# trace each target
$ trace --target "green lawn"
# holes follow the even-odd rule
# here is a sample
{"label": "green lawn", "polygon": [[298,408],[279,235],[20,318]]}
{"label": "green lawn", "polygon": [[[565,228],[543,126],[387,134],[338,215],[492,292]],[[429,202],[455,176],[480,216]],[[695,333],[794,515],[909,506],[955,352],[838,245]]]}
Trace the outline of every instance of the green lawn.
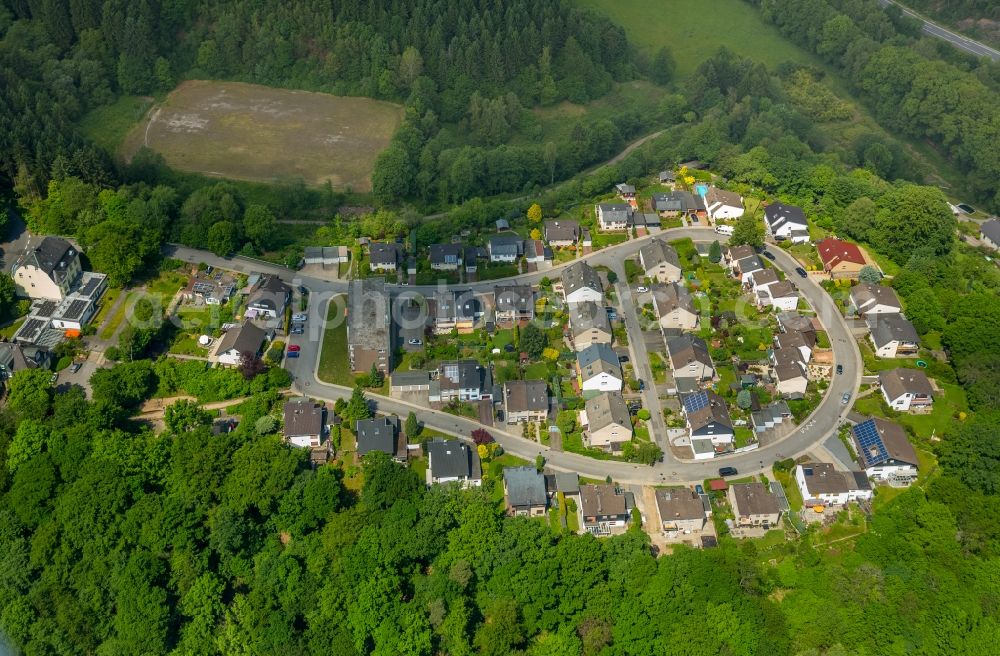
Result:
{"label": "green lawn", "polygon": [[772,477],[781,483],[783,487],[791,509],[794,512],[798,512],[803,506],[803,499],[800,491],[795,481],[793,472],[782,472],[772,469]]}
{"label": "green lawn", "polygon": [[548,364],[544,362],[535,362],[525,367],[524,376],[525,380],[546,380],[550,377]]}
{"label": "green lawn", "polygon": [[667,0],[652,4],[646,0],[577,0],[578,4],[600,10],[625,28],[630,41],[653,53],[662,46],[669,46],[677,63],[677,74],[681,77],[690,76],[701,62],[723,46],[740,55],[750,57],[772,68],[780,63],[788,61],[823,67],[819,59],[785,39],[776,28],[763,22],[754,6],[741,0],[713,0],[709,3],[692,0]]}
{"label": "green lawn", "polygon": [[[114,334],[116,330],[125,317],[130,305],[134,304],[136,300],[135,295],[129,295],[118,307],[112,315],[104,329],[100,332],[99,337],[102,339],[110,339]],[[98,325],[95,321],[95,325]]]}
{"label": "green lawn", "polygon": [[593,247],[595,250],[623,243],[628,240],[628,234],[623,232],[615,233],[608,233],[592,232],[592,237]]}
{"label": "green lawn", "polygon": [[337,312],[340,305],[332,298],[328,305],[327,321],[328,325],[324,333],[318,371],[318,378],[322,381],[334,384],[347,385],[353,385],[353,377],[349,361],[347,349],[347,322],[338,319]]}
{"label": "green lawn", "polygon": [[91,321],[91,324],[96,327],[101,325],[114,303],[122,292],[122,290],[114,288],[108,288],[99,302],[99,307],[98,311]]}
{"label": "green lawn", "polygon": [[24,322],[26,317],[21,318],[17,319],[10,324],[0,329],[0,337],[2,337],[6,340],[10,340]]}
{"label": "green lawn", "polygon": [[119,147],[129,130],[141,120],[152,103],[152,99],[148,97],[122,96],[113,103],[109,105],[98,107],[86,114],[80,121],[79,126],[82,133],[112,155],[116,155]]}

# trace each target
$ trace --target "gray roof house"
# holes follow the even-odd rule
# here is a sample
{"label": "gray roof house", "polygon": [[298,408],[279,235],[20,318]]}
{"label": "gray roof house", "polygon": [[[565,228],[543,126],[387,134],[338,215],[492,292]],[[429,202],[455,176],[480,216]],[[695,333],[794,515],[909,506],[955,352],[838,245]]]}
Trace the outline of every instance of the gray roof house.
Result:
{"label": "gray roof house", "polygon": [[639,248],[639,260],[645,276],[662,283],[675,282],[681,279],[682,272],[680,260],[675,249],[661,239],[653,238]]}
{"label": "gray roof house", "polygon": [[524,421],[544,421],[548,414],[549,401],[547,384],[542,380],[517,380],[505,382],[502,389],[503,399],[507,424],[515,424]]}
{"label": "gray roof house", "polygon": [[902,305],[898,297],[893,289],[883,285],[861,282],[850,289],[850,298],[851,302],[850,311],[861,316],[866,316],[872,314],[890,314],[902,312]]}
{"label": "gray roof house", "polygon": [[6,380],[19,371],[38,368],[48,369],[51,361],[51,352],[39,347],[23,345],[11,342],[2,342],[0,346],[0,380]]}
{"label": "gray roof house", "polygon": [[981,224],[980,234],[982,241],[988,246],[994,249],[1000,250],[1000,220],[996,219],[991,219]]}
{"label": "gray roof house", "polygon": [[285,403],[283,409],[283,435],[286,441],[295,446],[302,447],[319,447],[322,441],[324,431],[325,409],[323,404],[312,401],[306,398],[291,399]]}
{"label": "gray roof house", "polygon": [[603,285],[599,273],[585,262],[575,262],[564,269],[561,277],[566,301],[570,303],[585,301],[603,302]]}
{"label": "gray roof house", "polygon": [[580,236],[580,226],[578,221],[572,220],[561,219],[557,220],[546,221],[544,225],[544,235],[545,239],[551,246],[562,247],[574,245],[578,240]]}
{"label": "gray roof house", "polygon": [[547,504],[547,496],[544,476],[532,466],[522,466],[504,468],[504,497],[508,514],[512,516],[539,516],[544,515]]}
{"label": "gray roof house", "polygon": [[788,240],[794,243],[804,243],[809,241],[809,235],[808,224],[804,213],[801,207],[786,204],[779,202],[775,202],[764,208],[764,221],[766,229],[768,235],[779,241]]}
{"label": "gray roof house", "polygon": [[920,339],[913,324],[900,314],[869,314],[865,319],[870,331],[870,338],[875,348],[876,357],[889,358],[915,356],[918,352],[920,345]]}
{"label": "gray roof house", "polygon": [[686,191],[674,191],[667,193],[661,193],[653,194],[651,198],[653,209],[657,212],[673,216],[681,214],[696,212],[699,208],[704,209],[703,205],[699,203],[694,195]]}
{"label": "gray roof house", "polygon": [[240,326],[232,328],[225,333],[219,341],[215,354],[219,363],[234,366],[238,364],[243,353],[249,353],[253,355],[259,354],[262,346],[269,337],[268,331],[255,325],[249,320],[245,320]]}
{"label": "gray roof house", "polygon": [[494,290],[494,303],[495,319],[497,323],[503,323],[529,321],[535,317],[535,302],[532,287],[528,285],[497,285]]}
{"label": "gray roof house", "polygon": [[611,342],[613,335],[607,312],[604,306],[589,301],[574,303],[570,303],[568,308],[569,328],[575,350],[580,351],[594,344]]}
{"label": "gray roof house", "polygon": [[699,337],[687,333],[667,341],[666,346],[675,379],[684,378],[690,378],[698,380],[710,379],[714,377],[714,366],[705,341]]}
{"label": "gray roof house", "polygon": [[398,421],[395,417],[384,416],[355,421],[355,433],[357,444],[357,456],[362,457],[372,452],[379,452],[387,454],[400,462],[405,462],[407,458],[406,444],[400,439]]}
{"label": "gray roof house", "polygon": [[465,247],[461,244],[451,243],[446,244],[432,244],[429,248],[429,259],[431,268],[437,270],[457,270],[463,263]]}
{"label": "gray roof house", "polygon": [[618,354],[607,343],[597,343],[589,346],[578,352],[577,357],[577,367],[583,392],[594,391],[621,391],[624,378]]}
{"label": "gray roof house", "polygon": [[905,412],[912,409],[927,408],[933,404],[934,389],[929,379],[924,372],[918,369],[898,368],[894,369],[881,371],[879,375],[880,390],[887,403],[895,410]]}
{"label": "gray roof house", "polygon": [[514,262],[524,251],[524,242],[517,234],[504,234],[492,235],[489,239],[487,249],[488,247],[489,258],[491,262]]}
{"label": "gray roof house", "polygon": [[437,439],[427,443],[428,466],[426,473],[427,485],[457,483],[464,487],[479,487],[482,482],[482,468],[480,459],[476,450],[467,444],[456,439],[443,440]]}
{"label": "gray roof house", "polygon": [[599,229],[603,231],[614,231],[625,230],[631,225],[633,210],[630,204],[624,203],[601,203],[596,206],[596,212]]}
{"label": "gray roof house", "polygon": [[395,271],[402,258],[402,250],[399,244],[394,243],[374,242],[369,242],[369,267],[371,271]]}

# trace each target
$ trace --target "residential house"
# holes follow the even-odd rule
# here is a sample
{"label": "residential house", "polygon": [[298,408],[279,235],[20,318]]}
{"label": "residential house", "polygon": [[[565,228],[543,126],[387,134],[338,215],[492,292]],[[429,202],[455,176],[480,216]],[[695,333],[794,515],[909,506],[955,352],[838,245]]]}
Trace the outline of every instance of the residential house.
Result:
{"label": "residential house", "polygon": [[669,536],[700,531],[705,527],[707,516],[701,496],[691,489],[687,488],[655,489],[655,496],[658,513],[660,520],[660,531]]}
{"label": "residential house", "polygon": [[910,485],[917,478],[919,462],[916,452],[909,440],[904,429],[896,423],[878,417],[874,417],[855,425],[852,429],[853,444],[859,463],[868,477],[874,481],[887,483],[893,486],[904,487]]}
{"label": "residential house", "polygon": [[996,219],[990,219],[982,224],[980,228],[980,238],[983,244],[995,250],[1000,250],[1000,220]]}
{"label": "residential house", "polygon": [[429,300],[428,304],[433,322],[433,331],[437,334],[447,334],[453,330],[460,334],[469,334],[473,332],[478,321],[484,314],[481,302],[471,290],[455,291],[446,290],[436,293],[433,298]]}
{"label": "residential house", "polygon": [[837,471],[831,463],[806,463],[797,465],[795,469],[795,478],[805,506],[843,506],[851,502],[868,501],[872,499],[873,491],[865,473],[858,471]]}
{"label": "residential house", "polygon": [[812,318],[800,315],[796,312],[780,312],[776,317],[779,327],[782,332],[791,332],[795,331],[811,335],[810,340],[814,345],[816,341],[816,330],[814,326]]}
{"label": "residential house", "polygon": [[547,262],[551,262],[553,258],[553,254],[550,248],[545,245],[541,240],[532,240],[531,239],[523,241],[524,249],[525,263],[539,265]]}
{"label": "residential house", "polygon": [[346,246],[317,247],[305,247],[304,252],[303,263],[306,265],[335,266],[349,261],[350,257],[350,249]]}
{"label": "residential house", "polygon": [[725,265],[732,273],[737,262],[740,260],[756,255],[755,247],[745,244],[735,246],[725,247],[723,251]]}
{"label": "residential house", "polygon": [[269,340],[269,333],[263,328],[256,326],[250,320],[246,320],[240,325],[230,329],[218,340],[214,358],[219,364],[231,366],[238,366],[244,353],[253,356],[258,356],[261,352],[264,345]]}
{"label": "residential house", "polygon": [[748,285],[753,278],[754,274],[763,271],[765,267],[757,254],[753,254],[734,261],[731,268],[732,273],[744,286]]}
{"label": "residential house", "polygon": [[791,412],[786,402],[782,400],[778,400],[751,412],[751,428],[757,433],[772,429],[781,424],[792,416]]}
{"label": "residential house", "polygon": [[285,309],[292,295],[291,287],[282,281],[276,276],[270,275],[261,277],[257,283],[252,287],[247,300],[247,308],[244,313],[245,318],[268,318],[272,319],[283,318],[285,314]]}
{"label": "residential house", "polygon": [[582,392],[621,392],[624,379],[618,355],[609,344],[599,343],[588,346],[577,353],[577,370],[580,387]]}
{"label": "residential house", "polygon": [[34,299],[45,299],[59,301],[66,297],[82,271],[79,251],[67,240],[57,237],[48,236],[43,238],[33,246],[29,246],[24,255],[14,264],[12,274],[18,295]]}
{"label": "residential house", "polygon": [[602,484],[598,485],[580,485],[580,494],[581,498],[580,509],[585,530],[596,536],[606,536],[624,531],[631,519],[631,510],[634,505],[634,499],[631,494],[611,485]]}
{"label": "residential house", "polygon": [[678,255],[675,249],[661,239],[653,238],[646,242],[639,250],[639,261],[645,276],[661,283],[678,282],[682,277],[682,270]]}
{"label": "residential house", "polygon": [[391,393],[403,393],[414,392],[428,394],[430,387],[430,376],[428,371],[414,370],[412,371],[396,371],[391,374],[390,379],[390,389]]}
{"label": "residential house", "polygon": [[498,326],[508,326],[516,324],[524,324],[535,318],[535,302],[532,288],[528,285],[511,285],[503,286],[497,285],[494,291],[495,304],[494,302],[495,321]]}
{"label": "residential house", "polygon": [[834,279],[857,279],[858,275],[867,262],[861,249],[855,244],[829,237],[817,243],[817,250],[825,271]]}
{"label": "residential house", "polygon": [[603,285],[598,272],[585,262],[576,262],[563,269],[562,280],[565,299],[567,303],[577,303],[587,301],[599,303],[604,301]]}
{"label": "residential house", "polygon": [[370,279],[356,280],[350,283],[348,304],[347,339],[349,360],[352,372],[369,372],[373,364],[386,375],[391,372],[392,328],[389,294],[385,290],[385,285],[382,279]]}
{"label": "residential house", "polygon": [[592,237],[589,229],[585,228],[581,228],[581,245],[584,249],[588,249],[593,247]]}
{"label": "residential house", "polygon": [[764,208],[764,219],[766,234],[777,241],[789,240],[792,244],[806,243],[810,240],[808,224],[802,208],[796,206],[775,202]]}
{"label": "residential house", "polygon": [[6,381],[19,371],[31,369],[49,369],[51,365],[52,355],[48,350],[35,346],[21,344],[14,342],[0,342],[0,381]]}
{"label": "residential house", "polygon": [[758,527],[766,529],[779,525],[781,511],[778,499],[767,486],[759,482],[739,483],[731,485],[727,494],[735,517],[734,521],[738,527]]}
{"label": "residential house", "polygon": [[619,392],[603,392],[585,402],[584,409],[580,418],[580,424],[587,427],[583,438],[587,446],[615,452],[620,451],[622,444],[631,440],[632,436],[632,426],[630,414],[623,398]]}
{"label": "residential house", "polygon": [[294,446],[305,448],[313,448],[321,446],[324,437],[325,417],[325,408],[323,404],[312,401],[306,398],[299,398],[286,401],[283,407],[284,424],[283,429],[283,434],[285,441]]}
{"label": "residential house", "polygon": [[890,314],[898,314],[902,312],[902,305],[898,297],[892,288],[882,285],[861,282],[853,286],[850,291],[850,302],[849,313],[864,317],[869,315]]}
{"label": "residential house", "polygon": [[575,245],[580,237],[580,226],[578,221],[572,220],[561,219],[544,222],[544,236],[549,245],[553,247],[570,247]]}
{"label": "residential house", "polygon": [[736,219],[744,214],[743,198],[738,194],[711,186],[702,195],[708,216],[715,221],[721,220]]}
{"label": "residential house", "polygon": [[466,273],[476,273],[478,270],[478,260],[488,258],[488,250],[484,247],[466,246],[464,250],[464,268]]}
{"label": "residential house", "polygon": [[692,295],[684,285],[675,282],[668,284],[656,284],[651,289],[655,313],[662,329],[694,330],[698,327],[699,314]]}
{"label": "residential house", "polygon": [[763,291],[769,286],[780,282],[780,278],[775,269],[761,269],[750,274],[749,283],[755,295],[759,295]]}
{"label": "residential house", "polygon": [[464,401],[476,401],[492,398],[493,379],[491,370],[474,360],[445,361],[439,365],[436,377],[430,381],[429,402],[448,402],[453,400]]}
{"label": "residential house", "polygon": [[397,417],[382,416],[356,421],[354,429],[357,446],[357,457],[362,458],[370,452],[380,452],[388,455],[398,462],[406,464],[407,458],[407,449],[405,440],[399,435],[399,422]]}
{"label": "residential house", "polygon": [[883,397],[893,410],[907,412],[913,410],[929,409],[933,404],[934,391],[931,382],[923,371],[917,369],[898,368],[879,372],[880,389]]}
{"label": "residential house", "polygon": [[757,293],[757,304],[759,308],[772,307],[779,311],[791,311],[797,309],[799,297],[798,291],[793,283],[787,280],[783,280],[768,286]]}
{"label": "residential house", "polygon": [[865,320],[870,332],[869,336],[877,357],[882,358],[915,357],[918,353],[920,346],[920,339],[913,324],[900,314],[881,314],[879,315],[868,315]]}
{"label": "residential house", "polygon": [[456,439],[436,439],[426,444],[428,463],[426,474],[426,481],[428,485],[439,484],[459,484],[462,488],[479,487],[482,483],[482,464],[476,449]]}
{"label": "residential house", "polygon": [[[804,364],[799,361],[785,361],[772,366],[772,375],[778,392],[789,398],[800,398],[806,393],[809,381]],[[789,353],[785,350],[776,350],[772,353]]]}
{"label": "residential house", "polygon": [[490,236],[487,247],[490,262],[499,262],[514,263],[524,252],[524,243],[519,235],[512,233],[504,233]]}
{"label": "residential house", "polygon": [[502,389],[506,424],[516,424],[522,422],[542,422],[548,417],[549,402],[548,391],[546,382],[542,380],[518,380],[505,382]]}
{"label": "residential house", "polygon": [[664,217],[674,217],[684,215],[695,215],[704,213],[704,202],[700,197],[696,197],[687,191],[676,190],[672,192],[653,194],[651,198],[652,209]]}
{"label": "residential house", "polygon": [[520,467],[506,467],[503,471],[504,500],[508,515],[513,516],[539,517],[545,515],[548,500],[544,476],[533,466],[522,466]]}
{"label": "residential house", "polygon": [[[711,390],[699,390],[692,393],[682,395],[681,400],[683,411],[686,418],[689,435],[692,441],[703,441],[710,442],[713,447],[723,447],[723,450],[731,446],[734,439],[733,425],[726,402]],[[695,450],[696,456],[703,451]]]}
{"label": "residential house", "polygon": [[449,243],[447,244],[432,244],[429,248],[429,259],[431,269],[443,271],[456,271],[462,266],[464,261],[465,247],[459,243]]}
{"label": "residential house", "polygon": [[544,475],[547,494],[550,498],[557,497],[560,492],[566,497],[574,497],[578,498],[580,492],[579,475],[575,472],[557,472],[553,474],[548,474]]}
{"label": "residential house", "polygon": [[632,217],[633,209],[628,203],[602,203],[595,206],[598,222],[598,226],[601,231],[623,231],[628,229],[632,224]]}
{"label": "residential house", "polygon": [[602,305],[588,301],[579,303],[570,303],[568,307],[569,327],[572,340],[575,350],[579,352],[592,345],[601,343],[610,344],[612,340],[612,331],[606,308]]}
{"label": "residential house", "polygon": [[401,261],[403,256],[402,248],[397,243],[369,242],[369,267],[372,272],[395,272]]}
{"label": "residential house", "polygon": [[627,201],[634,200],[636,195],[636,188],[632,185],[624,183],[620,183],[615,186],[616,191],[621,199],[627,202]]}
{"label": "residential house", "polygon": [[714,377],[715,371],[706,342],[699,337],[687,333],[670,340],[666,343],[667,353],[676,380],[683,379],[690,379],[695,381],[710,380]]}
{"label": "residential house", "polygon": [[[799,356],[798,361],[806,365],[811,359],[812,355],[812,349],[815,345],[815,333],[804,333],[797,331],[790,331],[775,335],[773,340],[776,347],[775,351],[783,351],[786,349],[795,349]],[[774,360],[777,362],[780,356]]]}
{"label": "residential house", "polygon": [[660,184],[667,185],[673,184],[676,180],[676,176],[675,172],[668,170],[664,170],[659,172],[658,177]]}

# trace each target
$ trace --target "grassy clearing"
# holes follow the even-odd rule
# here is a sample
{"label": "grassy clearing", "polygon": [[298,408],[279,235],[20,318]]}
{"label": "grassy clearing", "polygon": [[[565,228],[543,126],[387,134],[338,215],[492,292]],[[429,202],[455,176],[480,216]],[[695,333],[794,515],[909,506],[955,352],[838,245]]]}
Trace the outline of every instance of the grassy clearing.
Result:
{"label": "grassy clearing", "polygon": [[653,53],[662,46],[669,45],[677,62],[677,74],[682,77],[690,76],[700,63],[723,45],[737,54],[750,57],[772,67],[787,61],[823,67],[819,59],[785,39],[775,27],[765,24],[753,6],[741,0],[714,0],[709,4],[695,0],[669,0],[651,5],[647,0],[578,0],[578,4],[600,10],[625,28],[631,41]]}
{"label": "grassy clearing", "polygon": [[98,311],[90,323],[95,326],[100,326],[107,316],[111,308],[122,292],[122,290],[114,288],[108,288],[99,302],[99,307]]}
{"label": "grassy clearing", "polygon": [[23,317],[13,321],[12,323],[0,329],[0,337],[6,340],[10,340],[27,318]]}
{"label": "grassy clearing", "polygon": [[119,304],[105,326],[99,333],[99,337],[106,340],[111,338],[124,319],[130,307],[134,304],[137,299],[137,295],[129,294],[124,301]]}
{"label": "grassy clearing", "polygon": [[339,321],[336,315],[339,305],[335,300],[331,299],[327,312],[327,327],[324,333],[319,362],[318,377],[321,381],[341,385],[353,385],[353,379],[347,349],[347,326],[346,321]]}
{"label": "grassy clearing", "polygon": [[364,98],[340,97],[319,93],[279,89],[235,82],[189,81],[183,83],[168,95],[165,101],[150,112],[149,118],[133,128],[124,141],[123,154],[129,155],[145,145],[162,154],[168,165],[176,169],[241,180],[269,181],[285,179],[301,179],[314,186],[329,182],[335,187],[368,190],[375,157],[387,144],[403,117],[402,107],[390,103]]}
{"label": "grassy clearing", "polygon": [[153,101],[152,97],[141,96],[122,96],[113,103],[109,105],[98,107],[89,112],[81,119],[79,126],[83,135],[93,141],[112,155],[116,155],[126,136],[133,127],[142,120]]}

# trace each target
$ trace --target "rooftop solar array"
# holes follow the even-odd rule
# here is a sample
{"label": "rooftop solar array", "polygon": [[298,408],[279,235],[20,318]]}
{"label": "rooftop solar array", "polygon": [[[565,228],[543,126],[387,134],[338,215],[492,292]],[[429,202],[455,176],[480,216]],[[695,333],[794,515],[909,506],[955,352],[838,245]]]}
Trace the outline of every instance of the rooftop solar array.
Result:
{"label": "rooftop solar array", "polygon": [[101,283],[101,279],[91,277],[86,280],[83,284],[78,291],[79,294],[86,296],[90,296],[93,292]]}
{"label": "rooftop solar array", "polygon": [[195,282],[193,286],[193,291],[198,294],[208,294],[215,290],[215,285],[211,283],[203,282]]}
{"label": "rooftop solar array", "polygon": [[[863,453],[861,455],[868,463],[873,464],[887,461],[889,458],[887,451],[873,419],[870,419],[855,426],[853,431]],[[877,455],[873,455],[874,450]]]}
{"label": "rooftop solar array", "polygon": [[90,301],[81,299],[73,299],[71,302],[62,314],[63,318],[73,320],[81,318]]}
{"label": "rooftop solar array", "polygon": [[707,393],[704,391],[699,391],[686,395],[682,399],[682,403],[686,412],[689,413],[708,407],[709,403],[709,399]]}

